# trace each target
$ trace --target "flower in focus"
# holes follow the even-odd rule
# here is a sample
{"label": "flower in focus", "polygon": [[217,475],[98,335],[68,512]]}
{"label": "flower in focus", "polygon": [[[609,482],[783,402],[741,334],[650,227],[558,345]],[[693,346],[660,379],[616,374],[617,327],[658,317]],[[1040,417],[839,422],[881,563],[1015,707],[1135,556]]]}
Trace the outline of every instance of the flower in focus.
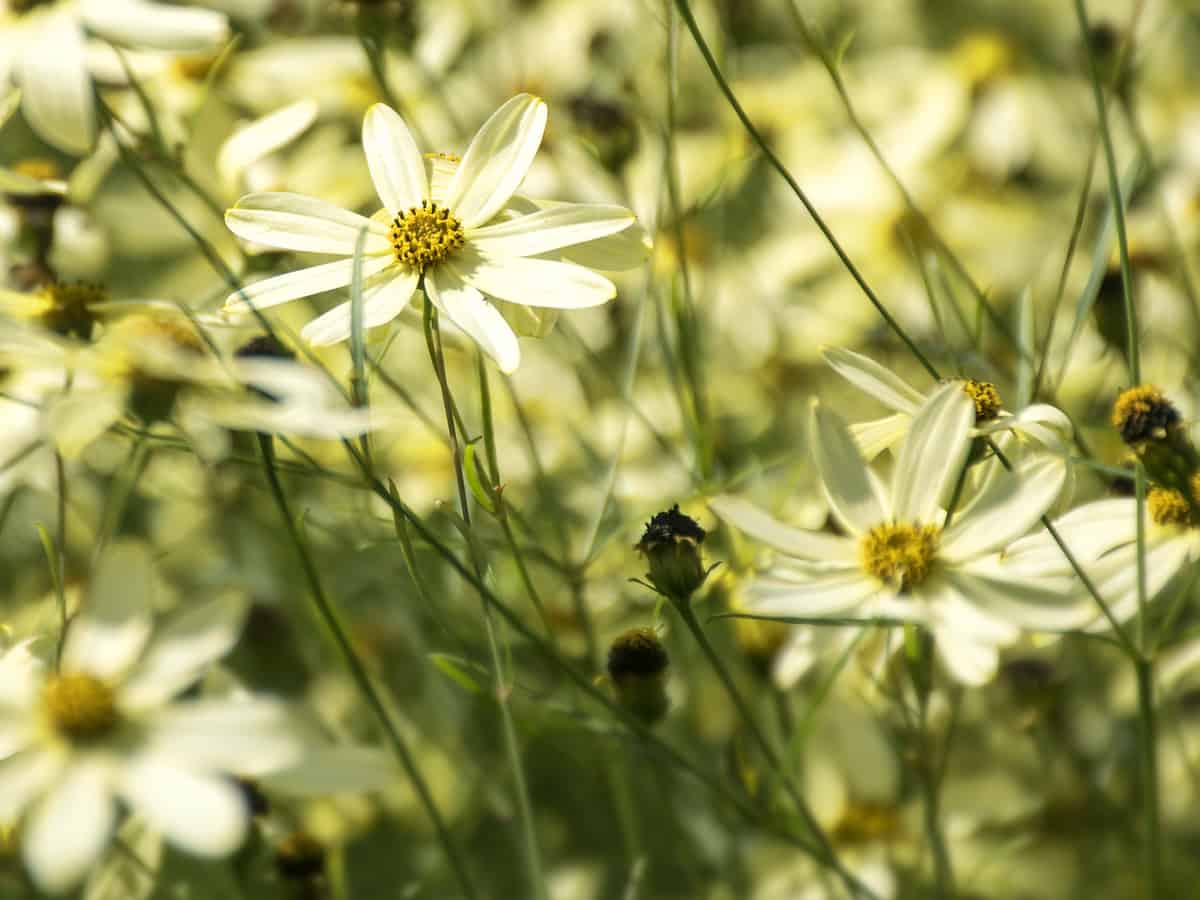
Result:
{"label": "flower in focus", "polygon": [[[633,213],[623,207],[605,204],[557,204],[523,212],[510,204],[541,142],[547,115],[545,102],[526,93],[510,99],[489,118],[472,140],[460,162],[450,166],[426,165],[402,117],[384,104],[372,105],[364,119],[362,141],[370,172],[384,208],[369,219],[314,198],[288,193],[250,194],[225,214],[228,227],[242,239],[289,250],[342,255],[343,259],[256,282],[227,298],[225,310],[261,309],[350,284],[356,245],[363,231],[363,325],[368,328],[382,325],[399,316],[419,286],[436,309],[475,341],[506,373],[517,369],[520,357],[517,335],[492,300],[556,310],[600,305],[616,296],[613,283],[588,268],[559,258],[563,249],[619,234],[635,224]],[[347,301],[309,323],[301,334],[315,344],[332,344],[350,337],[352,305]]]}
{"label": "flower in focus", "polygon": [[0,5],[0,87],[12,78],[21,86],[21,109],[31,128],[46,142],[68,153],[82,156],[92,149],[96,131],[92,76],[89,70],[87,34],[118,45],[172,51],[212,48],[227,40],[230,31],[224,14],[198,8],[184,8],[139,0],[71,0],[67,2],[46,2],[42,0],[5,0]]}
{"label": "flower in focus", "polygon": [[260,776],[293,765],[303,757],[303,745],[292,731],[283,705],[264,699],[176,698],[200,681],[211,666],[235,645],[245,613],[243,602],[228,596],[193,605],[156,624],[151,617],[154,574],[147,549],[137,543],[114,544],[101,559],[82,608],[67,626],[57,669],[34,654],[31,640],[16,644],[0,658],[0,821],[22,820],[21,851],[34,883],[47,892],[61,892],[76,884],[102,855],[112,836],[123,803],[180,849],[202,856],[223,856],[236,850],[244,839],[249,815],[243,796],[229,775]]}
{"label": "flower in focus", "polygon": [[[894,373],[867,357],[842,348],[826,348],[822,351],[826,361],[836,372],[896,412],[877,420],[851,425],[851,430],[862,453],[869,460],[901,440],[911,425],[915,412],[928,396],[916,390]],[[1015,415],[1003,409],[1001,397],[992,383],[970,379],[955,379],[975,405],[975,434],[985,436],[1007,431],[1051,450],[1063,450],[1071,440],[1072,428],[1070,421],[1064,413],[1049,404],[1032,404]]]}
{"label": "flower in focus", "polygon": [[1065,630],[1086,621],[1089,612],[1070,594],[1068,579],[1023,577],[1004,570],[995,553],[1028,531],[1058,496],[1067,475],[1062,461],[1045,455],[1027,458],[1010,474],[995,461],[976,494],[958,508],[949,523],[941,505],[966,463],[975,416],[974,404],[956,383],[940,386],[917,410],[896,462],[890,491],[886,491],[866,465],[842,418],[818,404],[813,407],[811,430],[815,462],[832,514],[845,537],[788,527],[737,497],[719,496],[709,504],[720,517],[784,556],[749,589],[756,614],[816,618],[847,615],[902,619],[929,627],[948,670],[964,684],[985,684],[997,669],[999,648],[1017,640],[1021,627]]}

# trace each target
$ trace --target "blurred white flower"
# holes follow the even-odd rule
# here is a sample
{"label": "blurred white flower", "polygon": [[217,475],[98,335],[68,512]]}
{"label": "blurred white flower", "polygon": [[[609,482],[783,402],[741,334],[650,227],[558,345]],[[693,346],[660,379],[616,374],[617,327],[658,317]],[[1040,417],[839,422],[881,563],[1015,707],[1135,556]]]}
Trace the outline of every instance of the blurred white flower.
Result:
{"label": "blurred white flower", "polygon": [[302,758],[304,747],[289,725],[285,707],[273,701],[253,698],[176,700],[236,643],[245,613],[242,601],[228,596],[193,605],[156,624],[152,618],[154,577],[148,550],[138,543],[114,544],[102,557],[80,611],[68,624],[57,667],[48,664],[34,654],[31,640],[14,645],[0,659],[0,821],[23,820],[21,851],[33,880],[46,892],[61,892],[78,883],[106,849],[118,819],[118,800],[179,848],[203,856],[225,856],[242,845],[249,817],[246,802],[229,775],[260,776],[291,766]]}
{"label": "blurred white flower", "polygon": [[800,617],[887,617],[920,623],[932,630],[940,656],[956,679],[969,684],[983,684],[995,674],[999,649],[1017,640],[1021,627],[1065,630],[1085,622],[1089,611],[1072,601],[1067,578],[1027,578],[1004,570],[994,554],[1027,532],[1058,496],[1066,477],[1064,462],[1045,455],[1024,460],[1013,473],[996,464],[975,495],[957,509],[949,525],[941,506],[966,463],[974,420],[974,404],[956,383],[938,388],[917,410],[897,460],[890,492],[867,467],[841,417],[819,405],[813,407],[811,430],[815,462],[832,514],[846,537],[791,528],[738,498],[720,495],[709,504],[719,516],[785,556],[751,586],[752,608],[757,614]]}
{"label": "blurred white flower", "polygon": [[[564,248],[621,233],[635,224],[631,211],[609,204],[560,204],[504,217],[541,141],[548,113],[544,101],[524,93],[506,102],[481,128],[447,181],[432,177],[405,123],[390,107],[376,103],[365,115],[362,140],[373,181],[385,208],[369,219],[304,195],[284,193],[251,194],[226,213],[226,225],[242,239],[290,250],[341,255],[344,259],[256,282],[226,299],[226,310],[261,309],[350,284],[357,241],[365,231],[362,270],[364,281],[363,323],[368,329],[396,319],[420,285],[437,310],[480,345],[505,373],[516,369],[521,355],[515,332],[488,297],[520,305],[557,309],[596,306],[615,297],[614,284],[584,266],[549,256]],[[315,344],[332,344],[350,337],[351,304],[347,301],[309,323],[301,334]]]}

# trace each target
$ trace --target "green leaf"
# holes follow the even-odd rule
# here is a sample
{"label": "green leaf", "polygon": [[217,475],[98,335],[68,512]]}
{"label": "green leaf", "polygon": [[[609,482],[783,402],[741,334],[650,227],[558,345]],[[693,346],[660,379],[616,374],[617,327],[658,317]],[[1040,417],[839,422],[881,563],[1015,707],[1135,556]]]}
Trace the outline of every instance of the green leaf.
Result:
{"label": "green leaf", "polygon": [[491,489],[487,487],[481,479],[476,460],[476,447],[478,440],[466,444],[464,455],[464,468],[469,488],[477,503],[490,514],[496,515],[496,507]]}
{"label": "green leaf", "polygon": [[365,355],[365,343],[363,321],[363,282],[362,267],[367,228],[363,227],[360,231],[356,241],[352,269],[351,294],[351,343],[352,375],[351,382],[353,393],[354,406],[366,406]]}
{"label": "green leaf", "polygon": [[474,694],[479,694],[483,692],[482,686],[466,669],[476,667],[469,661],[451,654],[435,653],[428,653],[428,658],[439,671],[461,687]]}

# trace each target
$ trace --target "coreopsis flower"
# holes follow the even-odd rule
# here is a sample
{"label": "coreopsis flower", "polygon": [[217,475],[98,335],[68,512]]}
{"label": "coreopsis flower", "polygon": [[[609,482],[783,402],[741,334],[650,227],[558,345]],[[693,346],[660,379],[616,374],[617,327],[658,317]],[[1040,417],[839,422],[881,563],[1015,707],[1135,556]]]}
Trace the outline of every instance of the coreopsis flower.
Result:
{"label": "coreopsis flower", "polygon": [[260,776],[298,763],[305,748],[290,726],[286,709],[275,701],[253,697],[177,699],[235,644],[244,618],[244,603],[229,595],[191,606],[156,624],[151,615],[153,574],[148,550],[137,543],[115,544],[102,556],[81,609],[67,626],[58,667],[47,663],[35,651],[35,640],[18,643],[0,657],[0,821],[22,821],[20,849],[33,881],[46,892],[61,892],[78,883],[107,848],[124,805],[182,850],[202,856],[226,856],[243,844],[249,810],[231,775]]}
{"label": "coreopsis flower", "polygon": [[[634,225],[634,215],[623,207],[605,204],[557,204],[528,211],[511,203],[540,144],[547,117],[546,103],[522,93],[499,108],[475,135],[461,160],[446,168],[426,164],[401,116],[384,104],[372,105],[364,118],[362,142],[373,181],[384,207],[369,219],[311,197],[286,192],[247,195],[225,215],[228,227],[242,239],[289,250],[340,255],[343,259],[259,281],[228,297],[226,310],[261,309],[348,285],[352,280],[355,248],[363,231],[363,325],[369,329],[390,322],[399,315],[419,287],[443,316],[472,338],[506,373],[515,370],[521,357],[516,334],[494,301],[556,310],[600,305],[616,296],[613,283],[586,267],[563,259],[563,249],[621,233]],[[332,344],[350,337],[352,304],[345,302],[309,323],[301,334],[315,345]]]}
{"label": "coreopsis flower", "polygon": [[1067,475],[1063,460],[1046,455],[1028,457],[1010,474],[997,461],[974,495],[958,507],[948,525],[942,507],[967,460],[975,416],[974,403],[957,383],[942,385],[918,407],[899,453],[889,491],[867,467],[849,430],[837,414],[816,403],[810,420],[814,459],[830,509],[844,537],[789,527],[737,497],[719,496],[709,504],[720,517],[779,552],[781,558],[751,586],[752,607],[757,614],[802,617],[892,618],[923,624],[935,635],[937,651],[954,677],[968,684],[986,683],[997,669],[999,648],[1016,641],[1021,628],[1058,629],[1076,627],[1090,614],[1068,590],[1068,579],[1026,577],[1004,570],[995,553],[1026,533],[1058,496]]}
{"label": "coreopsis flower", "polygon": [[227,17],[218,12],[192,7],[184,8],[140,0],[3,0],[0,4],[0,86],[14,79],[21,89],[21,109],[31,128],[44,140],[67,153],[82,155],[92,150],[96,133],[93,80],[89,67],[87,40],[89,34],[114,44],[154,50],[184,51],[216,47],[229,38]]}
{"label": "coreopsis flower", "polygon": [[[823,353],[826,362],[839,374],[895,412],[880,419],[851,425],[851,430],[864,456],[869,460],[903,439],[917,410],[927,397],[888,369],[865,356],[842,348],[824,348]],[[1015,414],[1005,410],[999,393],[993,383],[964,378],[954,380],[975,404],[975,435],[984,436],[1010,431],[1018,437],[1051,450],[1063,450],[1071,440],[1072,428],[1070,421],[1063,412],[1048,404],[1033,404]]]}

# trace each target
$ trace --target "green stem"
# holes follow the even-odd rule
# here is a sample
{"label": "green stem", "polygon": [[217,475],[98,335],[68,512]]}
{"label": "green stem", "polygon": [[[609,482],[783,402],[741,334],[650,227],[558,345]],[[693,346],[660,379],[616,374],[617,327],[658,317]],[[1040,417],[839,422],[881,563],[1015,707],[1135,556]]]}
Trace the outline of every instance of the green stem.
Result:
{"label": "green stem", "polygon": [[385,704],[325,592],[315,565],[291,511],[275,467],[272,437],[261,433],[258,437],[264,469],[270,490],[301,564],[318,615],[333,636],[352,678],[383,729],[393,750],[410,781],[436,832],[448,862],[456,877],[463,895],[474,900],[479,896],[463,859],[434,801],[432,794],[405,741],[393,722]]}
{"label": "green stem", "polygon": [[1131,382],[1135,386],[1141,383],[1141,375],[1138,336],[1138,323],[1133,294],[1132,277],[1119,175],[1108,122],[1107,111],[1102,91],[1100,78],[1090,41],[1090,28],[1083,0],[1075,0],[1075,9],[1086,54],[1092,91],[1097,110],[1099,127],[1108,177],[1109,192],[1117,235],[1125,313],[1128,364]]}
{"label": "green stem", "polygon": [[720,89],[745,129],[773,169],[781,176],[798,199],[855,282],[886,323],[933,378],[938,378],[936,369],[874,292],[797,182],[768,144],[751,120],[733,92],[703,36],[686,0],[675,0],[679,12]]}
{"label": "green stem", "polygon": [[1144,825],[1143,864],[1143,876],[1150,900],[1165,897],[1161,857],[1161,830],[1158,785],[1157,742],[1154,689],[1154,661],[1149,659],[1138,659],[1136,665],[1139,724],[1139,755]]}
{"label": "green stem", "polygon": [[672,599],[672,605],[686,624],[720,681],[746,727],[771,768],[781,781],[817,846],[816,858],[835,872],[853,896],[876,898],[875,894],[844,867],[827,837],[774,747],[759,726],[755,717],[728,669],[710,642],[691,608],[689,598]]}
{"label": "green stem", "polygon": [[[548,900],[547,892],[533,818],[533,813],[518,739],[509,701],[511,690],[504,682],[504,665],[491,607],[481,598],[481,604],[506,756],[516,798],[524,861],[532,895],[537,900]],[[437,312],[426,298],[424,313],[425,332],[428,352],[442,393],[446,424],[450,438],[461,514],[469,532],[471,522],[462,455],[456,433],[454,411],[437,320]],[[472,538],[467,537],[477,579],[484,580],[484,567]]]}

